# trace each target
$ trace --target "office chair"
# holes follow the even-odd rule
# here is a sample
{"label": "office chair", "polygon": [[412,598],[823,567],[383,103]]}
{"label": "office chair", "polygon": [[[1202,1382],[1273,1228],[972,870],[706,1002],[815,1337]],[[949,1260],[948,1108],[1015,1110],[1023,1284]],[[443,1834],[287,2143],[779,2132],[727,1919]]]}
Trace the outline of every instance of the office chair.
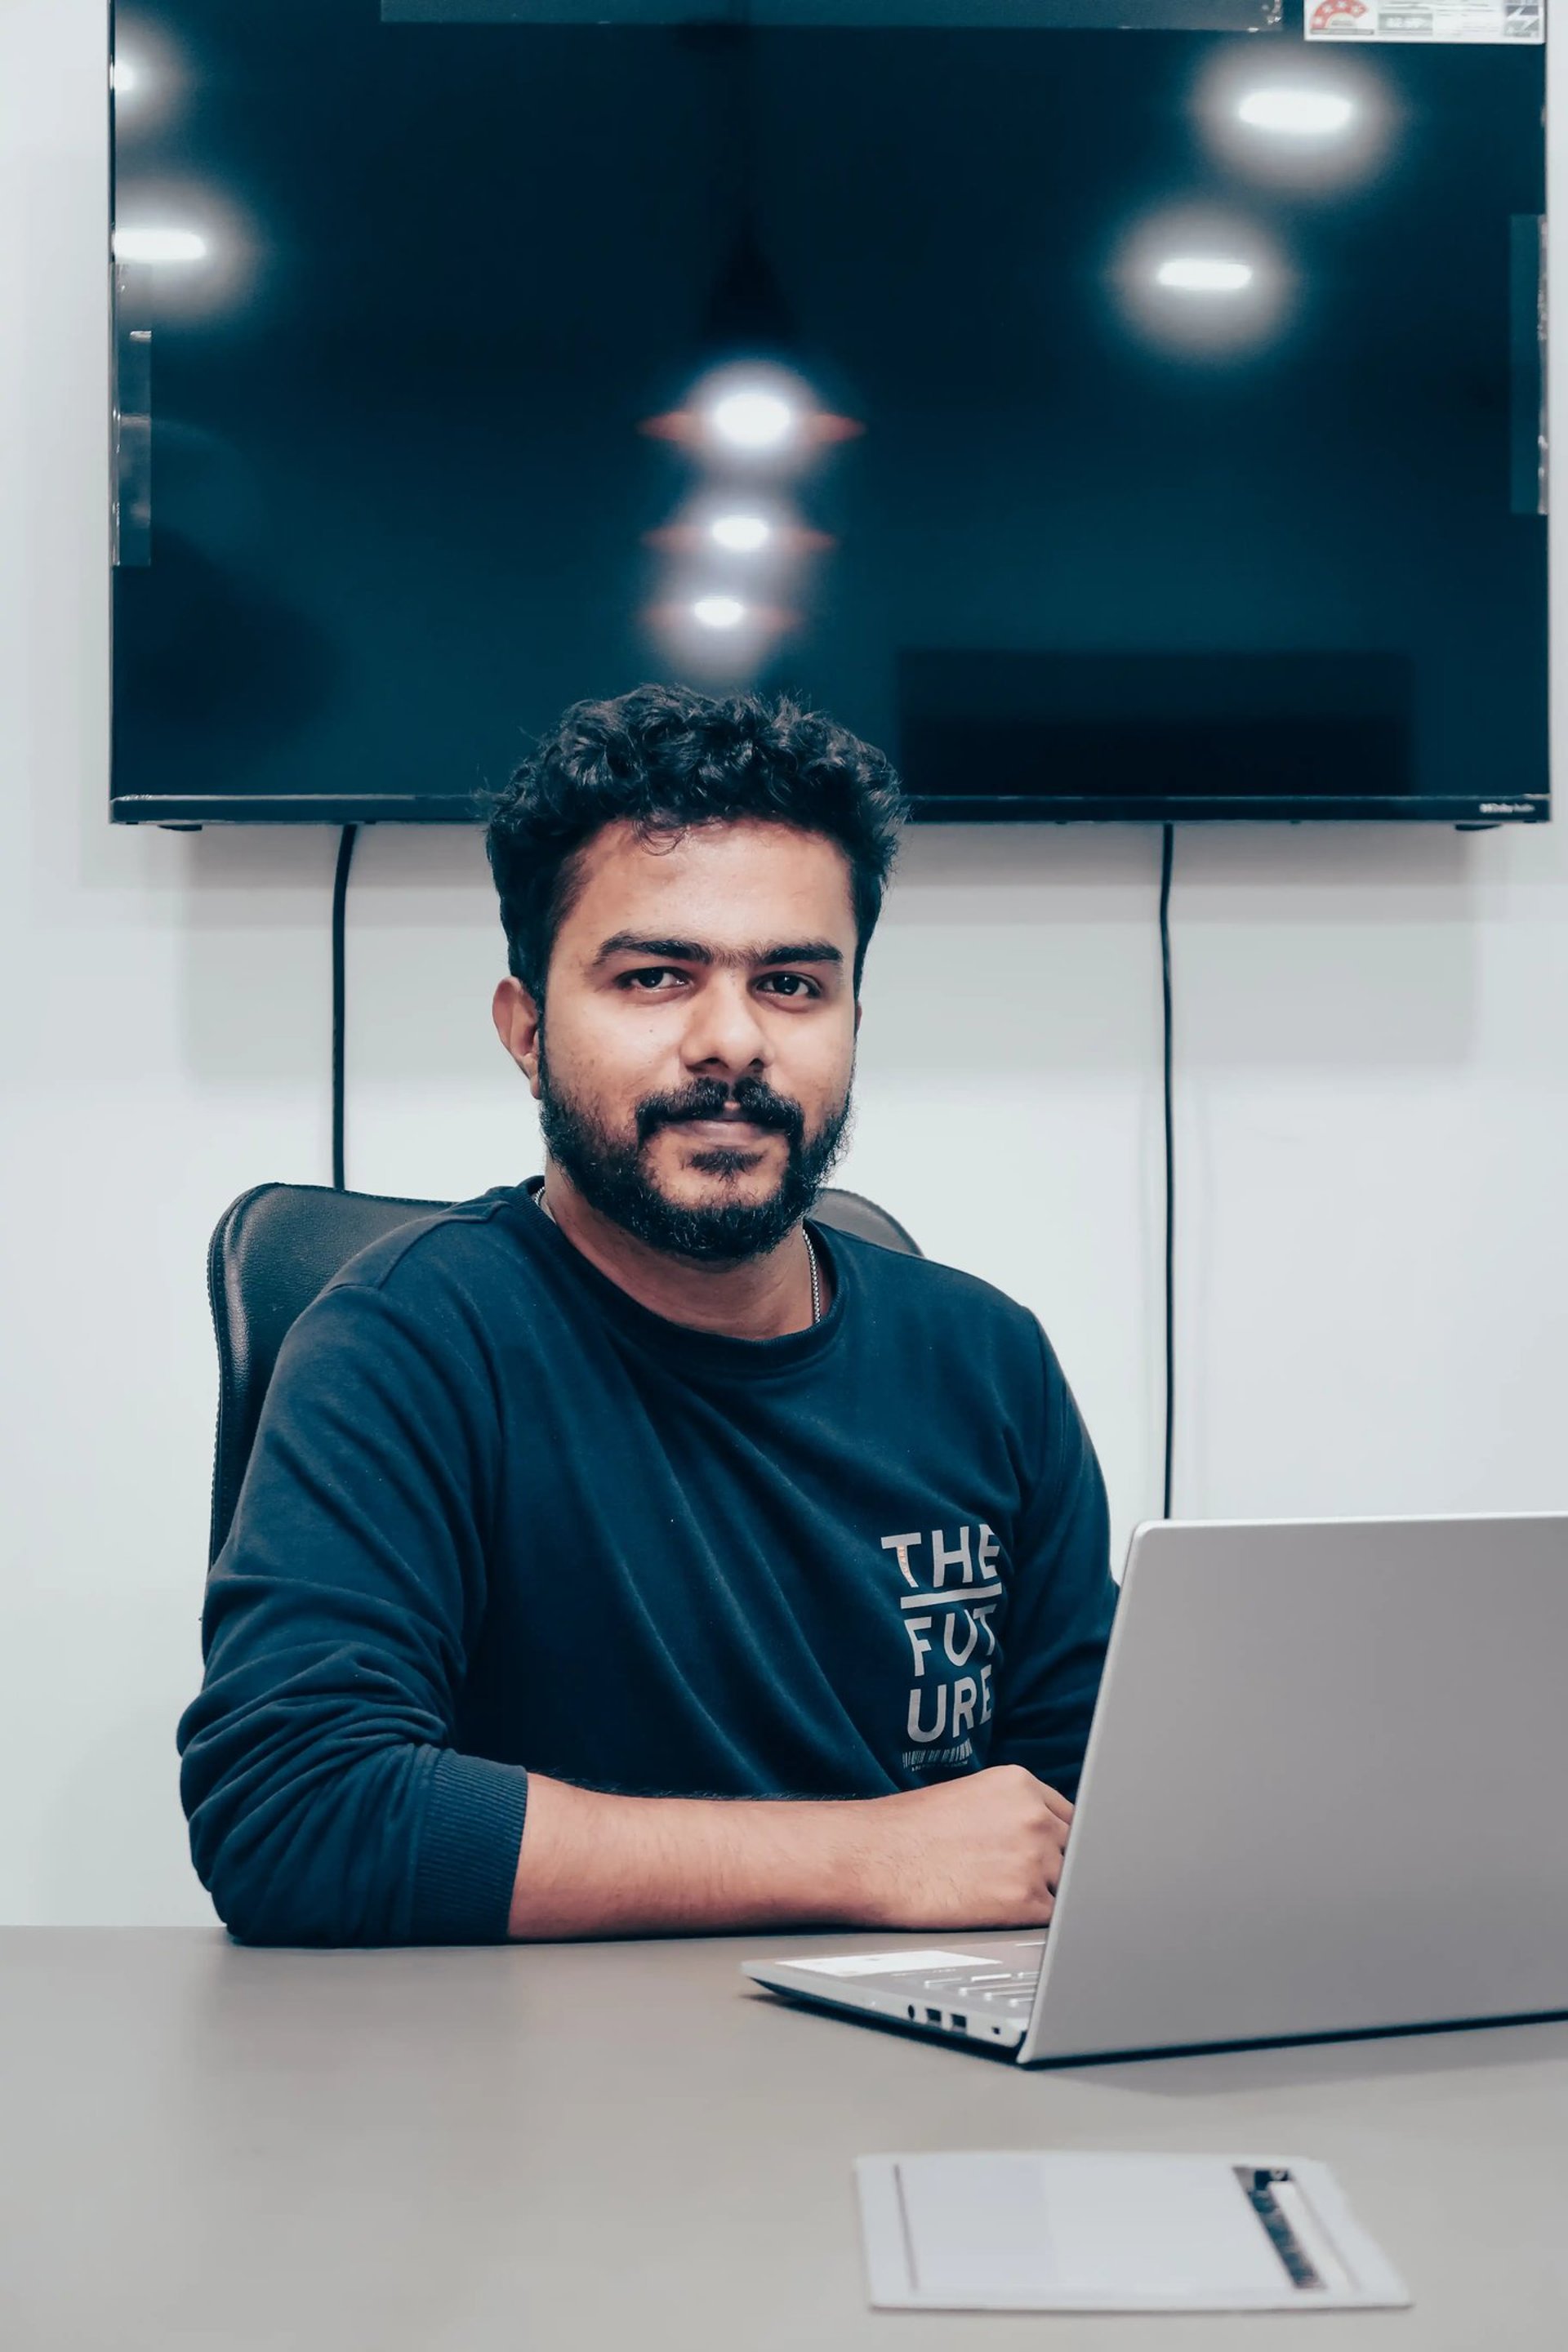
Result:
{"label": "office chair", "polygon": [[[207,1262],[208,1293],[219,1361],[219,1391],[209,1535],[209,1566],[226,1538],[267,1391],[284,1339],[293,1321],[356,1253],[400,1225],[446,1209],[448,1202],[374,1195],[319,1186],[268,1182],[244,1192],[226,1210],[210,1240]],[[921,1255],[911,1235],[887,1213],[856,1192],[827,1188],[818,1197],[813,1220],[904,1253]]]}

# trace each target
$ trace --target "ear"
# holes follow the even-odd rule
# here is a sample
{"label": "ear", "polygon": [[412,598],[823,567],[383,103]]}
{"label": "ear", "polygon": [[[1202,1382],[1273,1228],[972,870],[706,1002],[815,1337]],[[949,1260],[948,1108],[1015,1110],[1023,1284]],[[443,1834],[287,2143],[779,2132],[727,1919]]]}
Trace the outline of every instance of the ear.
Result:
{"label": "ear", "polygon": [[520,982],[510,975],[498,984],[492,999],[492,1018],[502,1045],[526,1077],[536,1100],[540,1097],[539,1065],[541,1011],[531,992]]}

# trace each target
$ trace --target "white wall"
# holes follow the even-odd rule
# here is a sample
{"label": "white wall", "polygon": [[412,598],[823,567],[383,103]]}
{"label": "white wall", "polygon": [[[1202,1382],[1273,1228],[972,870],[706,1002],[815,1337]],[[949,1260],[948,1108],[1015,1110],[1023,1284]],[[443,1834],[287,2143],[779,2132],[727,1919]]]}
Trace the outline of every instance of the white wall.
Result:
{"label": "white wall", "polygon": [[[108,727],[102,0],[8,0],[0,12],[0,1095],[6,1136],[0,1234],[4,1321],[0,1588],[0,1920],[180,1922],[210,1916],[186,1860],[172,1732],[196,1682],[215,1384],[203,1252],[222,1207],[258,1179],[329,1181],[331,830],[110,831],[105,812]],[[1568,816],[1545,832],[1240,829],[1181,835],[1174,904],[1182,1173],[1179,1510],[1214,1515],[1566,1507],[1563,1189],[1568,1153]],[[846,1180],[895,1208],[931,1251],[1000,1281],[1043,1313],[1105,1459],[1119,1537],[1158,1506],[1161,1381],[1156,837],[1146,832],[916,833],[869,968],[858,1129]],[[350,899],[349,1183],[451,1198],[518,1178],[539,1163],[531,1109],[488,1017],[503,948],[478,832],[387,828],[361,835]],[[1557,194],[1568,149],[1568,63],[1558,66]]]}

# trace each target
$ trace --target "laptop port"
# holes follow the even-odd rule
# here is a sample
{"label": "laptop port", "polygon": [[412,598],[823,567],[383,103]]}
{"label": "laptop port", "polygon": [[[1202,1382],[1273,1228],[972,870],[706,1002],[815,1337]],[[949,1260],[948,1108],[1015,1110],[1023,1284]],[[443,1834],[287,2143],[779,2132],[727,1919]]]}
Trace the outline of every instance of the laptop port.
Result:
{"label": "laptop port", "polygon": [[918,2021],[918,2011],[916,2005],[910,2003],[908,2007],[908,2016],[912,2021]]}
{"label": "laptop port", "polygon": [[967,2029],[967,2015],[954,2012],[952,2018],[952,2028],[963,2031]]}
{"label": "laptop port", "polygon": [[927,2022],[939,2025],[942,2021],[942,2011],[938,2008],[927,2007],[925,2011],[925,2019]]}

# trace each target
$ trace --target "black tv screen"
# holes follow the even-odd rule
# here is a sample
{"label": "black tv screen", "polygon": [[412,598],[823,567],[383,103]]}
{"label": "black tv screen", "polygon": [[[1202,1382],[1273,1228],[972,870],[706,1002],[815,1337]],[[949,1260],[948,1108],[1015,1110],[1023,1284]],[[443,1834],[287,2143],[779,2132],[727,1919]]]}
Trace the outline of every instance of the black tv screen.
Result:
{"label": "black tv screen", "polygon": [[723,22],[648,22],[673,10],[628,0],[612,23],[519,0],[144,0],[114,24],[115,541],[112,817],[121,822],[469,821],[564,705],[658,677],[803,695],[893,754],[922,817],[1542,819],[1549,812],[1540,298],[1544,162],[1541,47],[1311,42],[1237,0],[1185,9],[1215,29],[1084,27],[1070,0],[896,24],[810,0]]}

